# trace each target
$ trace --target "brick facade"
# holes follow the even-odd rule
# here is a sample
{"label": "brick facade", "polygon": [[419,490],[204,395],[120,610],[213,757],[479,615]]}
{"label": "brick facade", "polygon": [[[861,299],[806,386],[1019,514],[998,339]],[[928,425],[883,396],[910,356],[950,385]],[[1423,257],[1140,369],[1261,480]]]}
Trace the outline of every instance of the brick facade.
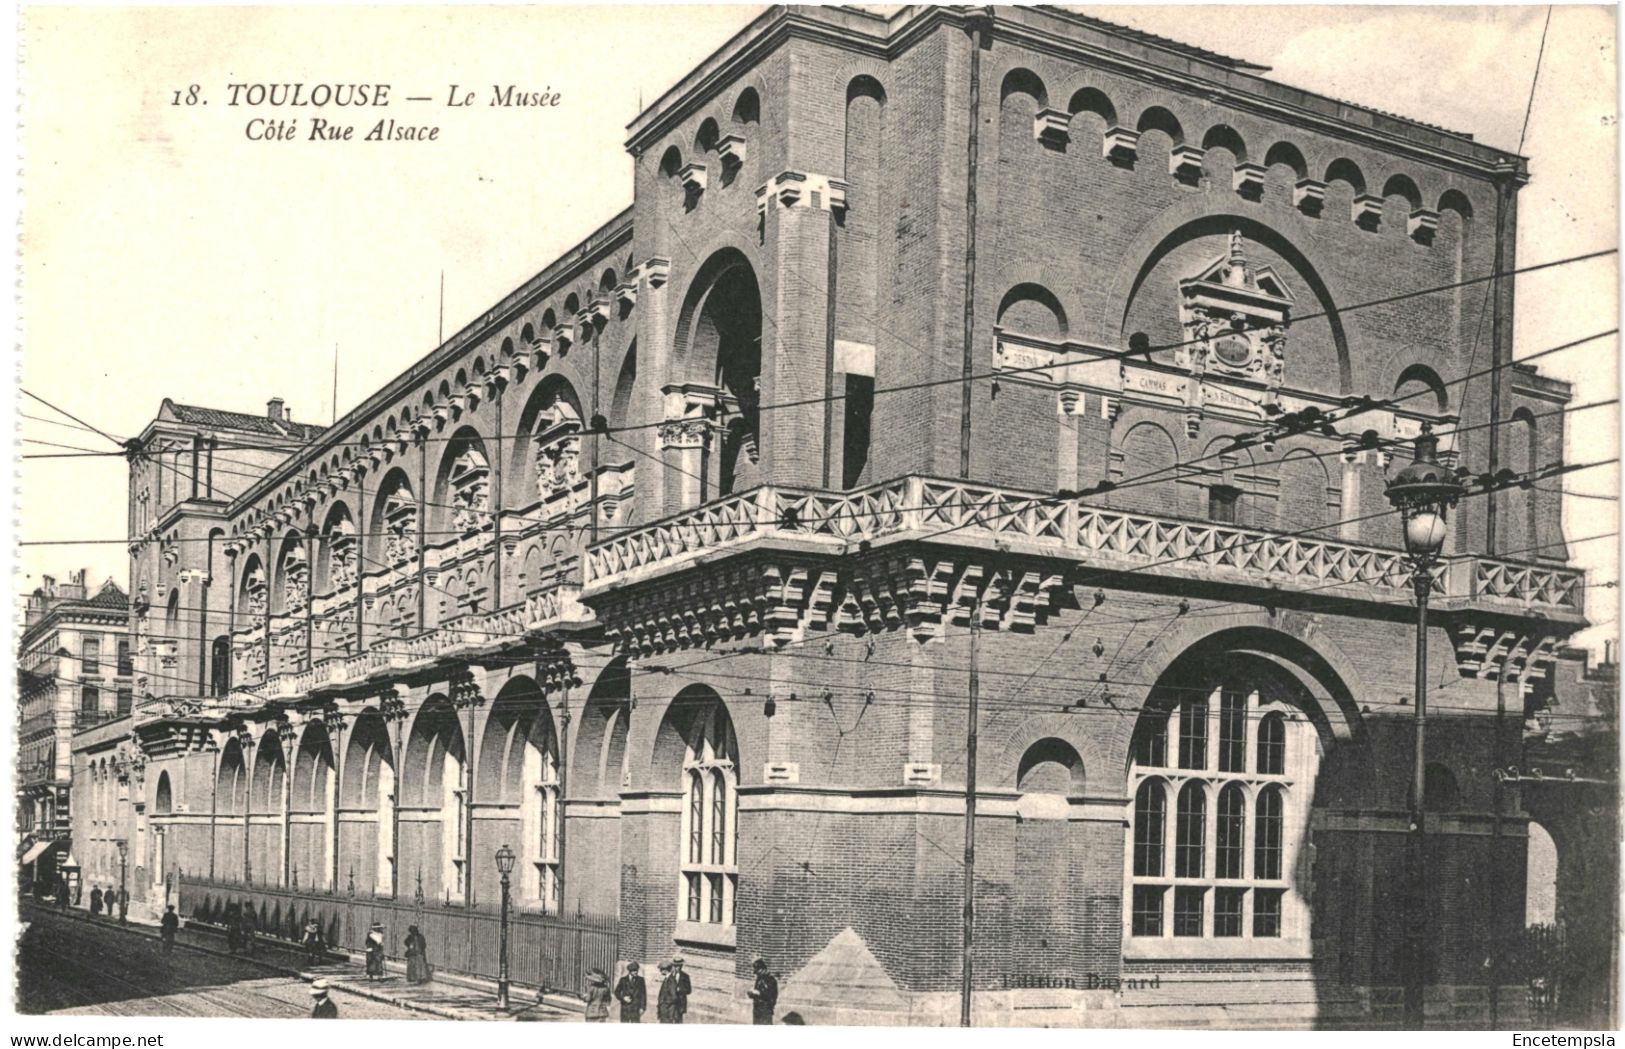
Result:
{"label": "brick facade", "polygon": [[[970,668],[977,672],[976,1019],[982,1023],[1378,1024],[1397,1021],[1406,876],[1413,613],[1382,486],[1395,449],[1427,424],[1454,431],[1459,462],[1527,469],[1561,455],[1565,387],[1524,368],[1501,370],[1503,426],[1489,428],[1488,380],[1453,381],[1510,353],[1511,285],[1482,355],[1473,349],[1488,284],[1401,298],[1490,270],[1500,207],[1508,245],[1523,160],[1447,132],[1270,83],[1246,64],[1051,10],[912,9],[887,20],[851,10],[773,8],[633,122],[633,206],[220,507],[183,501],[170,520],[216,538],[155,561],[157,536],[131,532],[138,577],[177,587],[188,570],[218,598],[180,602],[186,633],[173,674],[151,660],[136,735],[214,816],[176,829],[176,867],[232,878],[489,906],[498,844],[523,845],[521,907],[618,915],[623,957],[649,963],[683,952],[701,1016],[742,1020],[752,958],[766,957],[785,982],[780,1008],[811,1022],[953,1023],[957,1017]],[[1497,802],[1496,672],[1520,698],[1548,696],[1552,643],[1583,626],[1582,582],[1565,565],[1557,496],[1522,492],[1466,502],[1455,519],[1430,640],[1431,754],[1453,795],[1430,822],[1430,1014],[1467,1025],[1487,1020],[1485,956],[1522,928],[1525,817],[1513,790]],[[1246,899],[1285,899],[1281,932],[1183,937],[1132,933],[1130,749],[1163,712],[1226,681],[1254,694],[1247,749],[1267,708],[1291,713],[1300,778],[1285,777],[1290,869]],[[1399,395],[1340,440],[1313,434],[1225,452],[1277,410]],[[1289,988],[1291,1007],[1251,1002],[1259,988]],[[202,697],[171,680],[225,681],[231,689]],[[1281,774],[1247,766],[1249,798]],[[701,760],[701,723],[728,728]],[[168,633],[137,609],[138,637]],[[190,773],[214,760],[212,793]]]}

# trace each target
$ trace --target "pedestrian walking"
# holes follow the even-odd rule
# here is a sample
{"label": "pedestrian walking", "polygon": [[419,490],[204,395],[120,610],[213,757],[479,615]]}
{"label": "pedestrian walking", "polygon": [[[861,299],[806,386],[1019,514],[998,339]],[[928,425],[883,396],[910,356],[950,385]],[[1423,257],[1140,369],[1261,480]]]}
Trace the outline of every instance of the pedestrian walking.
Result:
{"label": "pedestrian walking", "polygon": [[169,905],[160,921],[160,935],[165,953],[172,952],[179,925],[178,917],[174,905]]}
{"label": "pedestrian walking", "polygon": [[620,1002],[620,1023],[641,1023],[641,1017],[646,1010],[647,1002],[647,993],[645,983],[636,962],[628,962],[627,971],[617,983],[615,990],[615,999]]}
{"label": "pedestrian walking", "polygon": [[56,901],[59,910],[66,910],[69,904],[70,893],[67,881],[65,877],[59,877],[57,885],[56,896]]}
{"label": "pedestrian walking", "polygon": [[242,920],[240,904],[232,903],[227,906],[224,915],[228,949],[230,953],[235,954],[241,950],[242,942]]}
{"label": "pedestrian walking", "polygon": [[677,984],[672,974],[672,966],[670,962],[662,962],[657,966],[661,981],[657,996],[657,1021],[662,1024],[681,1023],[681,1018],[676,1014],[675,1005]]}
{"label": "pedestrian walking", "polygon": [[585,1004],[585,1021],[590,1022],[606,1022],[609,1015],[612,996],[609,988],[607,975],[601,969],[593,968],[588,971],[586,978],[588,987]]}
{"label": "pedestrian walking", "polygon": [[336,1005],[330,997],[327,981],[319,979],[311,984],[311,994],[314,1000],[311,1018],[338,1018],[338,1011]]}
{"label": "pedestrian walking", "polygon": [[366,963],[366,974],[369,980],[384,978],[385,938],[383,924],[374,922],[365,941]]}
{"label": "pedestrian walking", "polygon": [[769,971],[767,963],[763,958],[756,958],[753,964],[755,975],[755,984],[749,995],[753,1003],[753,1025],[771,1025],[779,991],[777,978]]}
{"label": "pedestrian walking", "polygon": [[90,896],[90,913],[92,917],[99,917],[102,911],[103,905],[103,895],[99,887],[94,887]]}
{"label": "pedestrian walking", "polygon": [[407,967],[407,977],[410,983],[421,984],[429,982],[432,977],[432,970],[427,960],[427,948],[426,939],[416,925],[410,925],[404,942]]}
{"label": "pedestrian walking", "polygon": [[684,960],[680,955],[672,960],[673,979],[676,985],[674,999],[675,1018],[673,1022],[682,1023],[686,1014],[689,997],[692,991],[692,985],[690,979],[684,970]]}
{"label": "pedestrian walking", "polygon": [[326,949],[325,939],[320,926],[316,918],[312,917],[305,924],[301,937],[301,945],[304,947],[308,964],[317,964],[324,960]]}
{"label": "pedestrian walking", "polygon": [[250,956],[255,955],[255,939],[258,929],[257,915],[253,906],[250,902],[245,907],[242,914],[242,931],[241,936],[243,949]]}

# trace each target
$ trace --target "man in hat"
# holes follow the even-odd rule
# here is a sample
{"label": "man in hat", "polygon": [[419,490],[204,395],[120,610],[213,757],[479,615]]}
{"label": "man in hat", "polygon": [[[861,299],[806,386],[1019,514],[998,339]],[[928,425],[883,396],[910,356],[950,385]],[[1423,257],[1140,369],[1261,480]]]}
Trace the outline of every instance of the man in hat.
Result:
{"label": "man in hat", "polygon": [[753,964],[755,975],[755,984],[749,995],[753,1002],[753,1025],[771,1025],[778,996],[778,980],[769,970],[765,960],[758,957]]}
{"label": "man in hat", "polygon": [[675,1004],[677,984],[672,975],[672,966],[670,962],[661,962],[658,966],[661,982],[657,995],[657,1021],[663,1024],[681,1022],[681,1018],[675,1013]]}
{"label": "man in hat", "polygon": [[89,910],[92,917],[99,917],[103,906],[103,895],[100,887],[94,887],[90,895],[90,901]]}
{"label": "man in hat", "polygon": [[641,1016],[645,1012],[647,1003],[646,987],[636,962],[628,962],[626,974],[621,977],[615,988],[615,998],[621,1003],[620,1016],[620,1023],[641,1023]]}
{"label": "man in hat", "polygon": [[318,979],[312,983],[310,992],[314,1000],[311,1018],[338,1018],[338,1012],[335,1004],[329,996],[328,989],[328,984],[326,980]]}
{"label": "man in hat", "polygon": [[671,1022],[682,1023],[686,1014],[689,996],[692,992],[692,987],[690,979],[684,970],[684,960],[680,955],[672,960],[672,979],[675,983],[674,1003],[675,1019]]}
{"label": "man in hat", "polygon": [[591,968],[586,975],[587,985],[585,1008],[585,1021],[590,1022],[607,1022],[611,995],[606,974],[598,968]]}
{"label": "man in hat", "polygon": [[174,905],[170,903],[161,919],[160,926],[160,936],[165,953],[172,952],[179,925],[178,918]]}

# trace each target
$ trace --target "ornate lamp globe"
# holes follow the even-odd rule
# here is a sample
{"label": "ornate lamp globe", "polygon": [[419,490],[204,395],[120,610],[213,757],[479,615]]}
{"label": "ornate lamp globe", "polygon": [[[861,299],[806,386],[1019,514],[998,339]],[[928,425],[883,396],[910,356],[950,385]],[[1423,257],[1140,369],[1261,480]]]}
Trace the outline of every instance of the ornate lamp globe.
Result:
{"label": "ornate lamp globe", "polygon": [[1415,442],[1414,459],[1387,482],[1386,495],[1403,519],[1405,548],[1412,557],[1422,562],[1429,562],[1437,556],[1442,547],[1446,533],[1447,512],[1462,496],[1464,489],[1452,472],[1436,461],[1438,438],[1431,432],[1431,425],[1425,423]]}
{"label": "ornate lamp globe", "polygon": [[515,866],[516,860],[516,855],[506,843],[497,850],[495,857],[495,861],[500,874],[505,877],[511,874]]}
{"label": "ornate lamp globe", "polygon": [[121,860],[127,856],[128,850],[128,842],[124,839],[117,839],[115,843]]}

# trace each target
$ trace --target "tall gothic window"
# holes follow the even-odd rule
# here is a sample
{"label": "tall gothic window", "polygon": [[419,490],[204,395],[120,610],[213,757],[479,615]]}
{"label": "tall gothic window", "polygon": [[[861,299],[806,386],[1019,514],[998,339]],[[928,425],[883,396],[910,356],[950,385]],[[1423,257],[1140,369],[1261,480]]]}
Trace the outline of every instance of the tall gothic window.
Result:
{"label": "tall gothic window", "polygon": [[737,748],[725,709],[716,702],[695,718],[686,742],[683,772],[684,797],[681,855],[680,917],[687,921],[718,926],[732,926],[738,877],[736,850],[737,836]]}
{"label": "tall gothic window", "polygon": [[559,827],[559,785],[556,756],[550,747],[541,754],[540,782],[536,784],[538,832],[537,883],[537,895],[546,911],[558,913],[560,909],[559,882],[560,860],[558,847]]}
{"label": "tall gothic window", "polygon": [[[1131,937],[1204,939],[1267,939],[1301,934],[1303,907],[1288,880],[1305,821],[1303,817],[1318,760],[1313,726],[1282,704],[1243,684],[1227,683],[1201,698],[1187,699],[1171,709],[1149,710],[1143,715],[1133,744],[1133,826],[1127,867],[1130,881],[1128,928]],[[1170,756],[1170,736],[1179,743]],[[1208,751],[1216,740],[1216,761]]]}

